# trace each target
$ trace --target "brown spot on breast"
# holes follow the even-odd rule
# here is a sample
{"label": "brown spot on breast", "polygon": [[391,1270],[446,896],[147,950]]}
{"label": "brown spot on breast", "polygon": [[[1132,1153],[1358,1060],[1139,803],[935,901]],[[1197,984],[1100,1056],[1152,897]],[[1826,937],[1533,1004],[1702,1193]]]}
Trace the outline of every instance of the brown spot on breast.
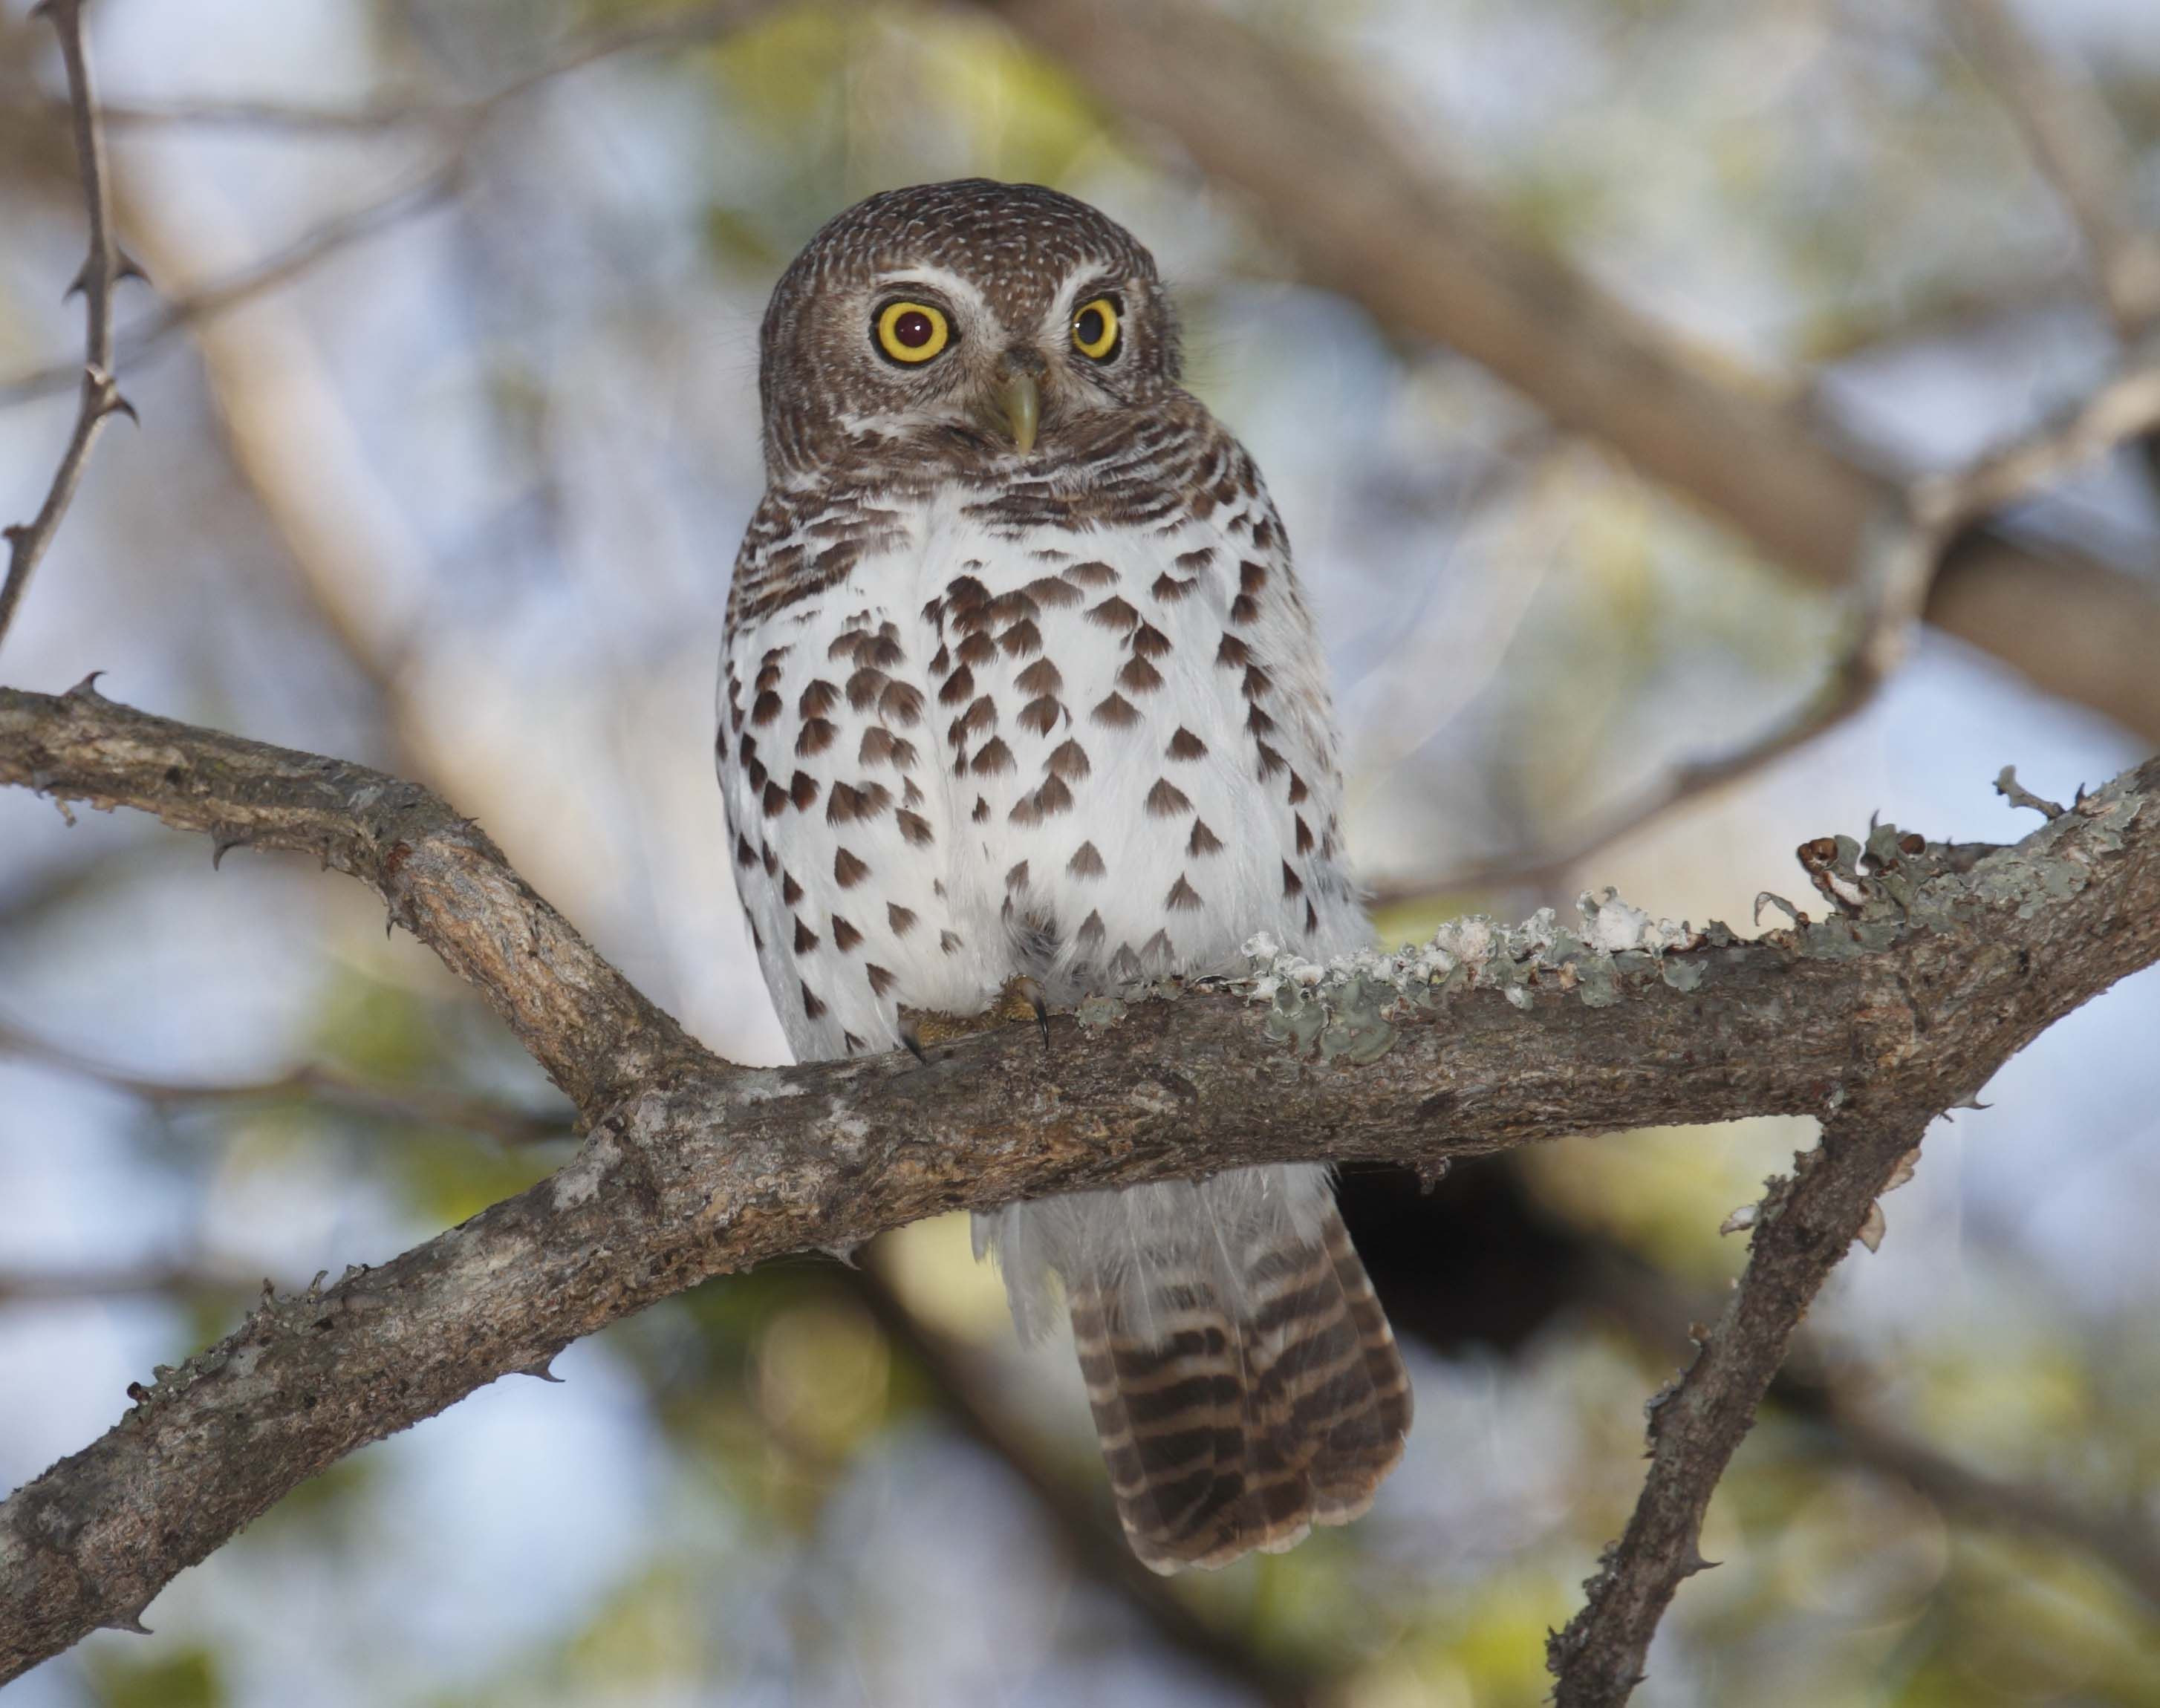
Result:
{"label": "brown spot on breast", "polygon": [[1309,899],[1306,905],[1304,929],[1308,937],[1317,932],[1318,922],[1316,909]]}
{"label": "brown spot on breast", "polygon": [[1136,709],[1119,693],[1113,693],[1096,705],[1090,715],[1094,721],[1115,727],[1130,726],[1138,721],[1139,714]]}
{"label": "brown spot on breast", "polygon": [[828,793],[826,818],[829,824],[875,818],[891,802],[890,792],[884,785],[872,782],[857,786],[835,782]]}
{"label": "brown spot on breast", "polygon": [[987,823],[989,816],[989,807],[986,798],[979,794],[976,798],[971,814],[971,822],[977,823]]}
{"label": "brown spot on breast", "polygon": [[1090,623],[1118,631],[1128,631],[1133,629],[1139,620],[1138,612],[1134,606],[1120,597],[1112,596],[1094,605],[1087,612],[1087,619]]}
{"label": "brown spot on breast", "polygon": [[1071,583],[1057,577],[1043,577],[1028,584],[1024,591],[1041,606],[1062,608],[1079,604],[1084,598],[1083,592]]}
{"label": "brown spot on breast", "polygon": [[806,811],[815,802],[820,788],[817,781],[804,771],[798,770],[792,774],[789,791],[790,798],[797,809]]}
{"label": "brown spot on breast", "polygon": [[1077,740],[1068,739],[1051,754],[1046,761],[1046,767],[1052,774],[1076,781],[1088,776],[1092,767],[1085,750]]}
{"label": "brown spot on breast", "polygon": [[766,787],[768,776],[766,767],[760,760],[754,757],[747,763],[746,776],[753,792],[761,792]]}
{"label": "brown spot on breast", "polygon": [[1020,692],[1031,695],[1055,695],[1063,688],[1062,673],[1052,661],[1045,656],[1029,665],[1015,677],[1015,685]]}
{"label": "brown spot on breast", "polygon": [[844,889],[852,887],[870,874],[870,869],[865,862],[844,848],[836,850],[833,868],[835,880]]}
{"label": "brown spot on breast", "polygon": [[881,725],[874,724],[865,727],[859,745],[858,762],[866,766],[888,762],[897,769],[906,769],[916,763],[917,754],[912,744],[894,735]]}
{"label": "brown spot on breast", "polygon": [[1061,702],[1050,696],[1045,695],[1029,701],[1022,709],[1018,719],[1021,726],[1045,737],[1056,728],[1062,711]]}
{"label": "brown spot on breast", "polygon": [[1016,766],[1011,751],[1001,737],[994,737],[976,755],[972,763],[972,769],[977,775],[994,775],[1015,770]]}
{"label": "brown spot on breast", "polygon": [[779,716],[781,709],[781,702],[777,693],[768,690],[758,694],[753,704],[750,714],[752,723],[761,725],[771,723]]}
{"label": "brown spot on breast", "polygon": [[858,662],[890,671],[904,662],[904,652],[896,640],[889,636],[880,636],[874,645],[857,650]]}
{"label": "brown spot on breast", "polygon": [[850,1032],[844,1031],[843,1035],[844,1046],[849,1056],[865,1050],[866,1046],[864,1041]]}
{"label": "brown spot on breast", "polygon": [[1155,658],[1166,655],[1171,649],[1171,644],[1166,635],[1150,624],[1142,623],[1133,635],[1130,643],[1136,657]]}
{"label": "brown spot on breast", "polygon": [[874,994],[880,998],[887,994],[897,982],[894,975],[885,968],[875,963],[865,963],[865,973]]}
{"label": "brown spot on breast", "polygon": [[949,676],[939,690],[938,699],[941,703],[949,705],[959,704],[971,698],[974,692],[974,682],[972,672],[967,666],[962,665]]}
{"label": "brown spot on breast", "polygon": [[833,915],[829,921],[835,947],[844,952],[851,951],[862,942],[862,932],[841,916]]}
{"label": "brown spot on breast", "polygon": [[923,703],[922,692],[913,685],[895,681],[890,683],[880,696],[879,710],[880,716],[890,723],[905,726],[912,725],[919,720]]}
{"label": "brown spot on breast", "polygon": [[1068,875],[1077,878],[1092,878],[1102,876],[1106,870],[1103,860],[1092,841],[1084,841],[1069,859],[1066,870]]}
{"label": "brown spot on breast", "polygon": [[1166,604],[1173,604],[1186,597],[1196,584],[1193,579],[1178,578],[1166,572],[1158,576],[1151,586],[1150,592],[1158,600]]}
{"label": "brown spot on breast", "polygon": [[837,727],[824,718],[812,718],[803,724],[795,745],[795,753],[801,757],[813,756],[828,750],[837,738]]}
{"label": "brown spot on breast", "polygon": [[739,864],[746,869],[756,864],[756,854],[745,838],[739,833],[736,844],[736,859]]}
{"label": "brown spot on breast", "polygon": [[965,636],[956,650],[956,656],[962,664],[970,666],[985,664],[996,657],[996,644],[986,631],[979,631]]}
{"label": "brown spot on breast", "polygon": [[994,727],[997,721],[995,704],[989,694],[978,695],[956,724],[958,728],[965,730],[976,730]]}
{"label": "brown spot on breast", "polygon": [[1269,572],[1265,565],[1250,559],[1241,561],[1239,567],[1239,589],[1242,594],[1256,596],[1266,584]]}
{"label": "brown spot on breast", "polygon": [[782,896],[785,905],[792,907],[800,901],[804,892],[799,883],[792,877],[792,873],[782,873]]}
{"label": "brown spot on breast", "polygon": [[1248,665],[1241,685],[1242,695],[1249,700],[1254,700],[1272,688],[1272,680],[1268,672],[1259,665]]}
{"label": "brown spot on breast", "polygon": [[963,945],[963,939],[957,934],[948,929],[941,931],[939,946],[942,953],[949,955],[958,953]]}
{"label": "brown spot on breast", "polygon": [[1069,581],[1080,587],[1099,587],[1111,584],[1119,579],[1118,572],[1110,565],[1098,560],[1086,560],[1069,566],[1061,573]]}
{"label": "brown spot on breast", "polygon": [[1286,860],[1282,863],[1283,895],[1285,899],[1301,895],[1304,885],[1295,871]]}
{"label": "brown spot on breast", "polygon": [[890,679],[884,672],[865,665],[855,671],[849,678],[845,687],[846,698],[850,709],[859,711],[864,710],[875,701]]}
{"label": "brown spot on breast", "polygon": [[1242,639],[1226,633],[1223,637],[1217,653],[1217,663],[1223,667],[1238,668],[1247,663],[1250,657],[1250,649]]}
{"label": "brown spot on breast", "polygon": [[1263,781],[1280,771],[1286,769],[1286,763],[1279,752],[1264,741],[1259,741],[1255,744],[1259,759],[1257,775]]}
{"label": "brown spot on breast", "polygon": [[1249,623],[1255,620],[1259,613],[1258,602],[1249,594],[1240,594],[1233,600],[1228,615],[1230,622],[1241,624]]}
{"label": "brown spot on breast", "polygon": [[[740,762],[746,766],[751,761],[756,753],[756,745],[754,738],[746,730],[741,733],[738,747],[738,758]],[[720,745],[724,745],[724,736]]]}
{"label": "brown spot on breast", "polygon": [[1301,776],[1293,771],[1290,774],[1288,789],[1288,802],[1294,806],[1304,802],[1308,797],[1309,791]]}
{"label": "brown spot on breast", "polygon": [[825,1005],[811,989],[807,982],[801,984],[801,995],[806,1017],[814,1020],[822,1017],[826,1012]]}
{"label": "brown spot on breast", "polygon": [[1200,737],[1181,724],[1174,733],[1166,748],[1167,756],[1173,761],[1189,761],[1204,757],[1207,751],[1207,745]]}
{"label": "brown spot on breast", "polygon": [[1176,567],[1193,575],[1208,568],[1215,557],[1212,548],[1201,548],[1180,554],[1175,560]]}
{"label": "brown spot on breast", "polygon": [[917,846],[927,846],[933,839],[932,828],[927,820],[914,812],[902,808],[896,812],[896,825],[908,842]]}
{"label": "brown spot on breast", "polygon": [[1202,820],[1195,818],[1186,850],[1189,857],[1200,857],[1219,852],[1224,845],[1220,839]]}
{"label": "brown spot on breast", "polygon": [[798,917],[794,920],[793,952],[799,955],[807,953],[816,949],[820,941],[817,934],[809,929],[803,921]]}
{"label": "brown spot on breast", "polygon": [[904,937],[917,921],[917,916],[911,910],[895,903],[888,903],[888,924],[896,937]]}
{"label": "brown spot on breast", "polygon": [[768,818],[776,818],[788,802],[788,795],[776,783],[768,781],[765,786],[762,801],[763,815]]}
{"label": "brown spot on breast", "polygon": [[776,854],[770,845],[761,844],[760,859],[768,877],[774,875],[779,870]]}
{"label": "brown spot on breast", "polygon": [[1150,817],[1169,817],[1190,810],[1191,803],[1187,797],[1166,778],[1158,778],[1145,798],[1145,809]]}
{"label": "brown spot on breast", "polygon": [[1135,657],[1128,660],[1119,672],[1116,678],[1121,687],[1135,693],[1150,693],[1161,686],[1163,679],[1156,667],[1143,657]]}
{"label": "brown spot on breast", "polygon": [[1164,905],[1168,911],[1197,911],[1202,906],[1202,898],[1185,876],[1181,875],[1168,893]]}
{"label": "brown spot on breast", "polygon": [[1023,657],[1038,652],[1042,649],[1039,628],[1032,620],[1024,619],[1005,630],[1000,636],[998,645],[1010,657]]}
{"label": "brown spot on breast", "polygon": [[1295,820],[1295,851],[1301,854],[1311,853],[1314,845],[1314,838],[1309,827],[1301,816],[1297,816]]}
{"label": "brown spot on breast", "polygon": [[1072,796],[1067,785],[1054,775],[1048,778],[1031,795],[1016,802],[1008,816],[1013,823],[1033,824],[1069,810],[1072,804]]}
{"label": "brown spot on breast", "polygon": [[1091,951],[1100,947],[1106,937],[1106,929],[1098,912],[1092,910],[1081,926],[1075,940],[1082,948]]}

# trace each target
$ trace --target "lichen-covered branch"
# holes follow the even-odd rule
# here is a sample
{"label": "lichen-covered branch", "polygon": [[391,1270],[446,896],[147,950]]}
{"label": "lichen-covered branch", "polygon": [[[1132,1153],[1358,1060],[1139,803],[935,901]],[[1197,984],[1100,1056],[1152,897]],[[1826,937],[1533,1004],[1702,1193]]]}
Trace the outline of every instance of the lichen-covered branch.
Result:
{"label": "lichen-covered branch", "polygon": [[[371,885],[402,924],[488,999],[579,1108],[584,1147],[558,1174],[382,1265],[259,1307],[228,1338],[155,1381],[115,1428],[0,1504],[0,1681],[102,1626],[131,1627],[162,1586],[340,1456],[434,1414],[503,1373],[541,1368],[567,1342],[709,1275],[796,1251],[848,1248],[882,1229],[948,1210],[1270,1160],[1388,1158],[1419,1165],[1570,1134],[1774,1113],[1940,1109],[1963,1101],[2039,1029],[2160,953],[2160,761],[2124,776],[2016,845],[1973,861],[1895,834],[1818,848],[1810,870],[1842,901],[1835,915],[1742,942],[1721,929],[1680,932],[1608,902],[1573,930],[1545,916],[1514,931],[1472,922],[1421,951],[1324,970],[1275,956],[1244,986],[1150,1002],[1142,1025],[1113,1003],[1053,1020],[1047,1051],[1031,1027],[998,1028],[933,1052],[761,1071],[737,1068],[706,1052],[626,982],[511,870],[487,837],[429,792],[363,767],[187,726],[107,702],[86,686],[59,698],[0,689],[0,780],[65,800],[141,809],[219,844],[305,852]],[[1837,1238],[1836,1204],[1794,1225]]]}

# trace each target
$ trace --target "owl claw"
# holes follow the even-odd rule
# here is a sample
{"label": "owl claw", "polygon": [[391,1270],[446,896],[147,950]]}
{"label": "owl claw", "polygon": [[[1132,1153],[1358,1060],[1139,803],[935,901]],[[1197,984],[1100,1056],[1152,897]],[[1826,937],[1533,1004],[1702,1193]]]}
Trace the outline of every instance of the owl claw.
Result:
{"label": "owl claw", "polygon": [[900,1041],[921,1065],[929,1066],[927,1052],[915,1026],[912,1023],[903,1023],[899,1029]]}

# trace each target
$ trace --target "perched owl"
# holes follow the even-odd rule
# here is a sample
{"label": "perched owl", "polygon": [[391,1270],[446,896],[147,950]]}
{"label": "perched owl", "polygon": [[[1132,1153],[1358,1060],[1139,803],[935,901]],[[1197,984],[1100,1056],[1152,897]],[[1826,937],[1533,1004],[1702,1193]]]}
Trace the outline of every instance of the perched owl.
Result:
{"label": "perched owl", "polygon": [[[767,490],[740,547],[727,610],[717,750],[740,891],[785,1032],[801,1059],[831,1058],[910,1042],[916,1015],[978,1015],[1019,986],[1060,1006],[1166,977],[1242,968],[1241,946],[1262,931],[1316,958],[1368,940],[1336,839],[1341,784],[1324,669],[1280,523],[1250,457],[1180,384],[1176,325],[1149,252],[1098,210],[1048,189],[971,179],[875,195],[821,229],[780,280],[762,323],[761,382]],[[1119,1515],[1137,1555],[1157,1570],[1221,1564],[1361,1514],[1401,1453],[1411,1394],[1394,1341],[1319,1167],[1275,1166],[1012,1207],[978,1221],[978,1249],[996,1250],[1023,1332],[1046,1327],[1054,1284],[1069,1315]]]}

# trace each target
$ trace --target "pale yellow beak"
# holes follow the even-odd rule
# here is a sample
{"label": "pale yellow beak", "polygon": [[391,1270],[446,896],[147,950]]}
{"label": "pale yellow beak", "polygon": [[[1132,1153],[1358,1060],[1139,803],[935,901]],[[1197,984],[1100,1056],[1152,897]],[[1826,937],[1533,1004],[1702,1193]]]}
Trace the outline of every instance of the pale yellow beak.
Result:
{"label": "pale yellow beak", "polygon": [[1010,374],[1001,384],[998,395],[999,406],[1007,433],[1016,449],[1023,455],[1031,452],[1036,440],[1041,410],[1040,392],[1036,376],[1022,371]]}

